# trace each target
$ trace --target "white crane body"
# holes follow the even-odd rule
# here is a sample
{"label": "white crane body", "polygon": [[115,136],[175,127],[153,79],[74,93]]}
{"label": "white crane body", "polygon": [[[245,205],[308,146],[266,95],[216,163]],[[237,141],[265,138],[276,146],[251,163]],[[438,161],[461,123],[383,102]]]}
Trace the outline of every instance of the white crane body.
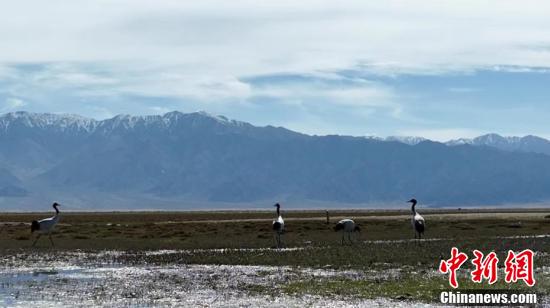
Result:
{"label": "white crane body", "polygon": [[272,222],[273,231],[275,232],[275,239],[277,248],[280,248],[282,245],[281,235],[284,233],[284,221],[282,216],[280,212],[280,204],[278,203],[273,206],[277,207],[277,219]]}
{"label": "white crane body", "polygon": [[415,238],[421,239],[422,236],[425,230],[425,219],[416,211],[415,207],[417,203],[416,199],[412,199],[409,201],[407,201],[412,203],[411,211],[412,213],[411,224],[414,232]]}
{"label": "white crane body", "polygon": [[52,217],[36,221],[32,221],[31,226],[31,233],[36,233],[38,234],[35,240],[32,245],[33,247],[42,235],[48,235],[48,236],[53,247],[54,245],[53,240],[51,234],[54,229],[60,218],[58,207],[59,205],[57,202],[52,205],[56,212],[54,216]]}
{"label": "white crane body", "polygon": [[59,215],[55,215],[55,216],[37,221],[40,228],[34,231],[35,232],[39,234],[48,234],[52,232],[59,220]]}
{"label": "white crane body", "polygon": [[352,219],[343,219],[338,222],[334,227],[334,231],[339,232],[337,231],[342,231],[342,239],[341,243],[344,244],[345,240],[345,235],[347,235],[349,242],[352,243],[351,234],[354,232],[360,232],[360,228],[355,223]]}

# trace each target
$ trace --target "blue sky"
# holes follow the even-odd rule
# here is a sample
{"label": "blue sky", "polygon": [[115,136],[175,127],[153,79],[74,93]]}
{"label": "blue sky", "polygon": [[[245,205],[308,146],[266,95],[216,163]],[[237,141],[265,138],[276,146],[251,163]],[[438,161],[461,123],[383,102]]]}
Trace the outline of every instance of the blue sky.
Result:
{"label": "blue sky", "polygon": [[534,1],[342,1],[264,1],[222,1],[144,1],[140,0],[38,1],[23,0],[4,5],[0,15],[0,107],[0,113],[22,110],[37,112],[75,113],[100,119],[120,114],[158,114],[174,110],[189,112],[201,110],[260,125],[276,125],[311,134],[387,135],[415,135],[440,140],[475,136],[490,132],[511,135],[534,134],[550,138],[550,89],[550,23],[547,14],[550,4]]}

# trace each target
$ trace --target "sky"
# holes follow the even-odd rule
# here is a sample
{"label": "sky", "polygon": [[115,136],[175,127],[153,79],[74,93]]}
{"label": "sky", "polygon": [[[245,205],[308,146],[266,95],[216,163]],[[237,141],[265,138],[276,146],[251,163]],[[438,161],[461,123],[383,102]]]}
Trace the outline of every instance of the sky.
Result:
{"label": "sky", "polygon": [[121,114],[160,114],[175,110],[186,112],[202,111],[260,125],[275,125],[310,134],[381,135],[420,136],[441,141],[493,132],[505,135],[537,135],[550,138],[550,17],[550,1],[475,0],[369,1],[245,1],[91,0],[41,1],[17,0],[3,3],[0,18],[0,114],[21,110],[33,112],[70,113],[101,119]]}

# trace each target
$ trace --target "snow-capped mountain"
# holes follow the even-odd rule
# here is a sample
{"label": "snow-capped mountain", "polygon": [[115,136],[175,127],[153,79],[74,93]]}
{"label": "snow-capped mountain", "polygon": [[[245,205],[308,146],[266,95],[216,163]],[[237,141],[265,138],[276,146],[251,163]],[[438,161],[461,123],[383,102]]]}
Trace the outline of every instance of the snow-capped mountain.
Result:
{"label": "snow-capped mountain", "polygon": [[492,133],[484,135],[471,139],[459,139],[448,141],[446,144],[450,146],[463,145],[465,144],[477,146],[487,146],[497,148],[501,150],[509,151],[530,152],[550,155],[550,141],[540,137],[530,135],[522,137],[513,136],[507,137]]}
{"label": "snow-capped mountain", "polygon": [[13,129],[19,129],[23,127],[39,129],[51,129],[62,132],[91,132],[96,128],[98,121],[76,115],[65,114],[33,113],[19,111],[19,112],[8,113],[0,116],[0,132],[2,131],[6,132]]}
{"label": "snow-capped mountain", "polygon": [[511,145],[516,144],[522,138],[513,136],[514,137],[504,137],[497,134],[492,133],[490,134],[483,135],[472,139],[464,138],[457,139],[446,142],[446,144],[451,146],[456,145],[468,144],[473,145],[480,145],[498,147],[507,147]]}
{"label": "snow-capped mountain", "polygon": [[[550,155],[550,141],[540,137],[530,135],[522,137],[514,136],[502,136],[498,134],[493,133],[471,138],[460,138],[444,142],[445,145],[450,146],[468,145],[477,146],[486,146],[496,148],[500,150],[508,151],[529,152]],[[390,141],[403,143],[409,145],[416,145],[425,141],[433,141],[423,137],[405,136],[390,136],[385,138],[377,137],[367,137],[367,139],[382,141]]]}
{"label": "snow-capped mountain", "polygon": [[78,115],[66,114],[34,113],[20,111],[18,112],[8,113],[0,116],[0,132],[6,132],[12,129],[18,129],[22,127],[37,129],[51,129],[62,132],[78,132],[91,134],[98,130],[106,131],[120,129],[133,129],[137,127],[157,127],[168,128],[176,124],[181,121],[190,121],[192,125],[197,126],[214,123],[218,125],[239,127],[249,125],[247,123],[228,119],[222,116],[215,116],[202,111],[188,114],[175,111],[160,115],[135,116],[127,115],[118,115],[112,118],[101,121],[83,117]]}
{"label": "snow-capped mountain", "polygon": [[397,142],[409,145],[415,145],[425,141],[428,141],[428,139],[422,137],[408,136],[390,136],[383,138],[385,137],[371,136],[366,136],[365,139],[370,140],[384,142]]}
{"label": "snow-capped mountain", "polygon": [[422,137],[406,136],[389,136],[384,139],[386,141],[392,141],[399,142],[410,145],[415,145],[428,140],[428,139]]}
{"label": "snow-capped mountain", "polygon": [[147,116],[121,115],[101,121],[74,116],[17,112],[0,116],[0,207],[6,204],[20,206],[45,202],[67,200],[84,208],[115,206],[119,208],[136,208],[138,200],[150,200],[144,205],[153,208],[158,200],[168,200],[170,208],[192,203],[224,204],[233,203],[264,204],[274,200],[295,202],[301,205],[308,202],[347,203],[380,203],[406,200],[413,194],[424,202],[436,205],[521,203],[550,200],[550,155],[541,155],[529,152],[543,152],[548,141],[539,137],[508,138],[492,135],[446,144],[415,137],[361,138],[345,136],[309,136],[278,127],[261,127],[201,112],[195,113],[171,112],[163,115]]}

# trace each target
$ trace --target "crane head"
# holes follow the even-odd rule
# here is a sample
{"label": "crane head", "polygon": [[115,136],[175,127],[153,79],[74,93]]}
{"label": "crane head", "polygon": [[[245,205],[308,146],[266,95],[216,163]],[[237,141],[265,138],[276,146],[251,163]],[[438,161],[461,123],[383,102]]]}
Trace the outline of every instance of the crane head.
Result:
{"label": "crane head", "polygon": [[274,206],[278,208],[280,208],[280,204],[278,203],[277,202]]}
{"label": "crane head", "polygon": [[409,202],[415,204],[417,203],[417,200],[413,198],[414,199],[412,199],[406,202]]}
{"label": "crane head", "polygon": [[56,202],[54,202],[52,206],[55,207],[60,206],[60,204]]}

